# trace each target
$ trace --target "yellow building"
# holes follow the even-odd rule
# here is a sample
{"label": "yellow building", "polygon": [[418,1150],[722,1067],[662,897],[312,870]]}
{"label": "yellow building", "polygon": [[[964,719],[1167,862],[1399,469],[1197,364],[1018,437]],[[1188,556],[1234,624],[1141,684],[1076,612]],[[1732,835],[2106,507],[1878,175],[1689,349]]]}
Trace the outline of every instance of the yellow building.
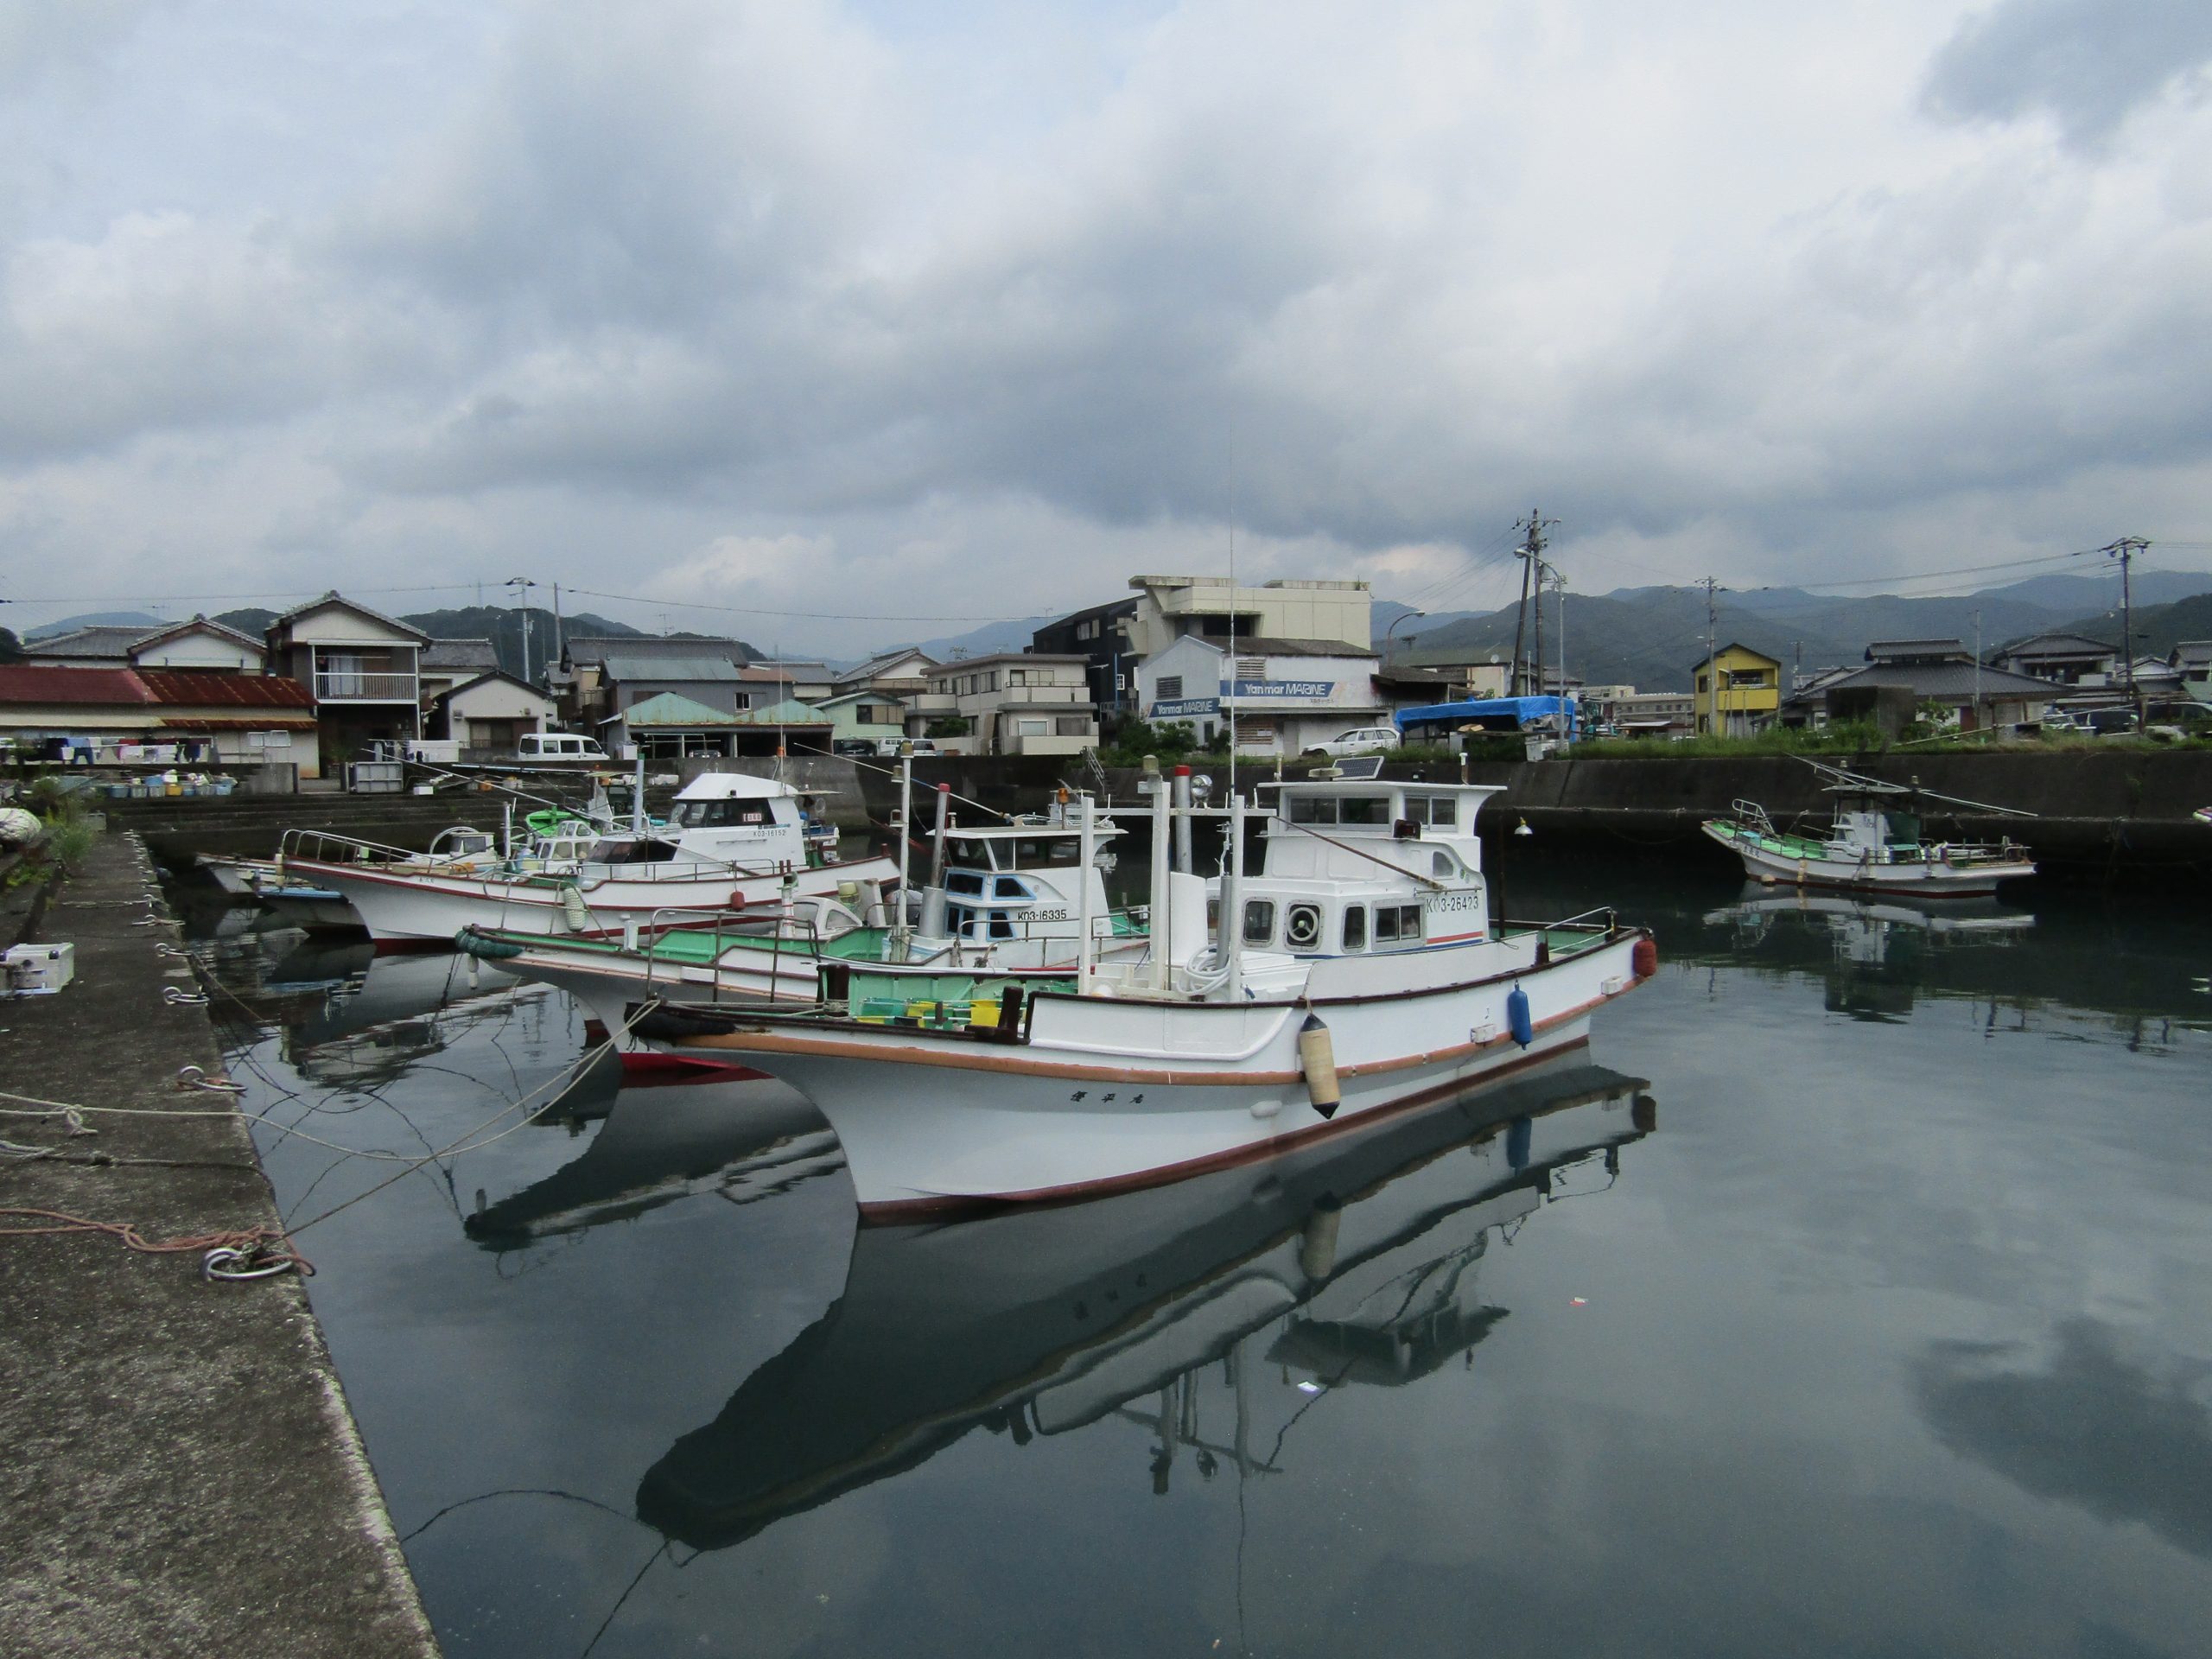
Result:
{"label": "yellow building", "polygon": [[1712,659],[1695,667],[1694,707],[1696,733],[1744,735],[1775,717],[1779,703],[1780,662],[1735,642],[1719,649]]}

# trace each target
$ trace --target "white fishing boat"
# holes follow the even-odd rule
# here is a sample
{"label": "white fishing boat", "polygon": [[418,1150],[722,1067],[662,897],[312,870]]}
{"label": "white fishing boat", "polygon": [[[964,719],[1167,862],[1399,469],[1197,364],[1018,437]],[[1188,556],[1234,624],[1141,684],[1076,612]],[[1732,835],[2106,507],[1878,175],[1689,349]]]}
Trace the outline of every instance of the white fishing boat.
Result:
{"label": "white fishing boat", "polygon": [[[1491,925],[1475,819],[1490,786],[1338,779],[1278,785],[1259,874],[1242,870],[1245,802],[1230,800],[1224,873],[1215,885],[1170,869],[1167,849],[1175,830],[1164,779],[1154,789],[1148,947],[1137,960],[1100,961],[1096,918],[1078,916],[1073,982],[1048,987],[984,972],[939,976],[928,988],[853,969],[842,997],[821,1012],[782,1014],[689,1005],[646,1014],[638,1033],[679,1057],[749,1065],[788,1079],[823,1110],[843,1143],[862,1213],[877,1218],[988,1203],[1064,1200],[1165,1182],[1299,1146],[1586,1041],[1592,1012],[1656,969],[1649,936],[1601,912],[1548,925]],[[1086,864],[1096,825],[1087,798],[1079,814]],[[1209,901],[1226,924],[1209,929]]]}
{"label": "white fishing boat", "polygon": [[1758,881],[1918,896],[1989,896],[2001,882],[2032,875],[2036,868],[2026,849],[2006,840],[1995,843],[1927,840],[1923,834],[1923,804],[1966,807],[1978,813],[2024,818],[2033,814],[1967,801],[1808,761],[1829,781],[1825,791],[1834,800],[1831,822],[1822,829],[1777,828],[1762,804],[1739,798],[1732,804],[1732,817],[1705,821],[1702,833],[1738,855],[1748,875]]}
{"label": "white fishing boat", "polygon": [[918,985],[918,996],[931,996],[933,976],[990,972],[1073,982],[1077,915],[1109,918],[1101,955],[1142,951],[1146,944],[1141,919],[1109,910],[1099,866],[1081,863],[1078,827],[1048,820],[957,829],[940,822],[931,877],[918,896],[917,920],[875,923],[827,895],[800,899],[761,913],[733,912],[697,918],[664,912],[622,938],[550,936],[509,929],[467,928],[454,939],[461,950],[569,992],[631,1053],[642,1047],[626,1029],[632,1012],[647,1002],[775,1002],[809,1007],[845,995],[855,969]]}
{"label": "white fishing boat", "polygon": [[348,899],[378,944],[449,944],[465,926],[610,938],[647,921],[658,912],[687,910],[700,913],[780,904],[785,899],[829,894],[880,904],[881,886],[896,876],[896,865],[882,857],[819,864],[810,858],[796,790],[780,780],[719,772],[702,775],[679,793],[669,826],[603,836],[574,870],[516,873],[497,866],[477,870],[397,864],[359,854],[367,844],[317,832],[290,832],[280,857],[287,878],[334,889]]}

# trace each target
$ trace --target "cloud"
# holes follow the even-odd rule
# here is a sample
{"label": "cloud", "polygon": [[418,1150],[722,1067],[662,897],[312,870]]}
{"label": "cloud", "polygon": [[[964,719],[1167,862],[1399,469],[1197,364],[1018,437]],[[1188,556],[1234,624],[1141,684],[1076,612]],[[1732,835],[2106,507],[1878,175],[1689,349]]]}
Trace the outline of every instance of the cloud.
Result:
{"label": "cloud", "polygon": [[[118,589],[143,577],[116,525],[180,524],[291,584],[303,564],[448,574],[461,559],[633,592],[676,593],[714,549],[798,543],[832,550],[753,568],[725,590],[770,608],[922,612],[1070,607],[1120,592],[1130,569],[1219,564],[1233,524],[1255,564],[1433,587],[1533,504],[1564,520],[1557,550],[1580,588],[1699,575],[1811,581],[1840,558],[2073,544],[2119,533],[2123,508],[2154,501],[2180,534],[2212,506],[2212,189],[2198,167],[2212,114],[2176,88],[2196,36],[2166,27],[2160,79],[2128,43],[2098,45],[2099,142],[2049,143],[2029,42],[2076,40],[2080,13],[2021,0],[1977,16],[1886,0],[1842,20],[1742,3],[1667,16],[1624,3],[1332,6],[1204,0],[1044,17],[863,12],[828,1],[625,9],[524,0],[477,28],[422,31],[416,16],[334,8],[301,38],[289,74],[250,42],[298,15],[263,0],[179,0],[161,41],[115,54],[98,98],[18,110],[0,186],[22,227],[0,226],[0,512]],[[185,477],[162,458],[188,452],[234,481]],[[197,101],[176,103],[175,54],[189,54]],[[264,507],[244,485],[276,471],[286,484]]]}
{"label": "cloud", "polygon": [[0,89],[22,87],[53,70],[81,67],[96,60],[135,33],[150,15],[174,8],[176,0],[67,0],[67,3],[52,3],[50,0],[0,0]]}
{"label": "cloud", "polygon": [[2212,12],[2200,5],[2163,0],[2000,0],[1999,3],[1967,19],[1931,62],[1923,94],[1925,108],[1942,119],[2011,122],[2041,116],[2054,121],[2069,144],[2088,148],[2103,147],[2132,115],[2180,85],[2194,101],[2203,94],[2202,67],[2212,55]]}

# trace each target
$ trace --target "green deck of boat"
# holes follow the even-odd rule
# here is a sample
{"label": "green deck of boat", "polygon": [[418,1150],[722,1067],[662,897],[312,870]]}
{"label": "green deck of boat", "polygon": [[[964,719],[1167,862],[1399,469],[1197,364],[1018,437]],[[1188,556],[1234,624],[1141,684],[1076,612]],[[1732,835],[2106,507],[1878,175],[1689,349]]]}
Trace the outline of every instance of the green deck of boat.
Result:
{"label": "green deck of boat", "polygon": [[629,950],[620,938],[568,938],[558,941],[564,950],[613,956],[632,955],[680,966],[710,966],[733,949],[805,961],[817,956],[835,960],[880,960],[888,934],[883,929],[859,928],[820,942],[689,929],[671,931]]}

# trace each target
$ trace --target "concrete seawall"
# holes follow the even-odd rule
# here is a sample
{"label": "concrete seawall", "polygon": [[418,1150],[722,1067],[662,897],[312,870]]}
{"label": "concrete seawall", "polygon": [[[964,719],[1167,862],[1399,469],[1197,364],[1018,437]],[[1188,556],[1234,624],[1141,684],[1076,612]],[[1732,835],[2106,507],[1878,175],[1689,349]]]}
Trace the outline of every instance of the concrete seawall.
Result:
{"label": "concrete seawall", "polygon": [[[1935,823],[1948,836],[1979,839],[2009,835],[2054,864],[2085,871],[2152,872],[2180,865],[2212,869],[2212,830],[2190,815],[2212,802],[2212,750],[2114,747],[2041,752],[1868,756],[1857,768],[1885,779],[2037,814],[2031,822],[1962,810]],[[1506,791],[1487,810],[1485,830],[1499,832],[1524,817],[1534,830],[1605,841],[1703,847],[1696,826],[1741,798],[1761,804],[1779,823],[1802,813],[1824,820],[1823,780],[1808,765],[1786,755],[1742,755],[1471,763],[1467,776]],[[181,863],[194,851],[270,852],[285,828],[321,828],[416,847],[448,824],[499,825],[502,796],[457,792],[435,798],[310,796],[113,804],[111,821],[141,830],[164,859]],[[1096,785],[1080,758],[944,757],[916,760],[917,821],[925,826],[935,810],[925,797],[940,783],[994,810],[1040,810],[1061,785]],[[819,795],[832,821],[856,832],[887,824],[898,800],[897,762],[795,756],[785,774],[801,791]],[[1109,768],[1108,788],[1117,804],[1138,804],[1136,768]],[[1455,764],[1390,766],[1388,775],[1458,778]],[[1240,781],[1275,777],[1272,763],[1243,762]],[[1195,764],[1223,785],[1228,775],[1224,760],[1209,755]],[[719,762],[725,768],[765,774],[773,761]],[[685,762],[685,781],[715,763]]]}
{"label": "concrete seawall", "polygon": [[[0,1651],[10,1655],[347,1656],[349,1659],[433,1659],[436,1649],[301,1280],[292,1275],[234,1284],[204,1280],[198,1250],[143,1255],[101,1233],[0,1237]],[[124,1110],[85,1114],[81,1135],[60,1115],[0,1117],[0,1137],[43,1155],[11,1154],[0,1167],[0,1204],[133,1225],[149,1241],[276,1226],[279,1217],[245,1125],[225,1095],[176,1088],[181,1065],[219,1074],[221,1064],[206,1007],[170,997],[195,987],[168,924],[148,925],[151,875],[126,836],[108,835],[48,909],[41,936],[75,944],[77,981],[52,996],[0,1002],[0,1085],[15,1096]],[[0,1229],[36,1228],[39,1217],[7,1216]],[[37,1110],[20,1097],[0,1102],[13,1112]]]}

